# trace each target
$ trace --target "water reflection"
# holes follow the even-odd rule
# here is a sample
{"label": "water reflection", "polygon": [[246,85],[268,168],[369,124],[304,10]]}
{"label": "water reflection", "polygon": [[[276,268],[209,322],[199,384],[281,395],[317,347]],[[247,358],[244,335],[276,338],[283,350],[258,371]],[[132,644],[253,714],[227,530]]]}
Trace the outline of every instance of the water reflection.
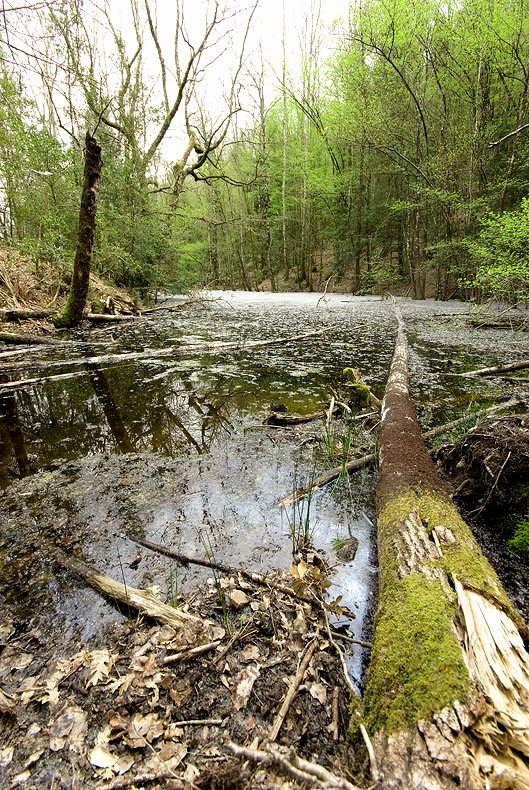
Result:
{"label": "water reflection", "polygon": [[[7,392],[0,395],[0,488],[7,488],[14,474],[13,463],[14,459],[19,477],[24,477],[30,474],[30,466],[25,444],[24,433],[20,422],[19,413],[15,396],[11,393]],[[6,377],[0,377],[0,381],[5,381]]]}

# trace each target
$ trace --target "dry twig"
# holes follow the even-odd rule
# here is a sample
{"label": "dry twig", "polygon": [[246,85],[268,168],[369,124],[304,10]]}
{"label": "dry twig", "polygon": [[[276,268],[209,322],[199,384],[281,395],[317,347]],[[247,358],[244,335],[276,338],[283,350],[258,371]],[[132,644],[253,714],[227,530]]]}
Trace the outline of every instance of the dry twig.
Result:
{"label": "dry twig", "polygon": [[316,636],[307,649],[304,657],[300,664],[295,676],[292,679],[287,693],[280,710],[276,717],[270,732],[269,738],[269,742],[275,741],[289,709],[301,683],[308,666],[317,646],[318,641]]}
{"label": "dry twig", "polygon": [[236,756],[266,765],[277,765],[293,778],[324,790],[358,790],[358,788],[346,779],[333,774],[322,766],[299,757],[293,748],[283,751],[278,747],[268,743],[266,751],[242,747],[230,741],[227,748]]}

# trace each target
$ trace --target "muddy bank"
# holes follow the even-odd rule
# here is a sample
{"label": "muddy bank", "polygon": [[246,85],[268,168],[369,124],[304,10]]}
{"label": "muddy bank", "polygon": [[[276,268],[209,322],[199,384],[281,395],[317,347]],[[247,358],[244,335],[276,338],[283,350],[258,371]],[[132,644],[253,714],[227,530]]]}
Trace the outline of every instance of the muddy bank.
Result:
{"label": "muddy bank", "polygon": [[524,619],[529,622],[529,556],[509,546],[519,520],[529,512],[527,485],[529,471],[529,419],[526,413],[487,418],[453,443],[436,448],[432,455],[442,476],[450,485],[455,503],[471,527],[485,554],[497,573],[513,602]]}
{"label": "muddy bank", "polygon": [[[4,652],[6,692],[22,701],[26,676],[50,677],[61,659],[68,662],[84,649],[117,652],[108,684],[87,685],[93,657],[84,656],[60,696],[60,712],[87,706],[87,720],[79,718],[87,754],[97,746],[96,733],[110,725],[101,747],[123,761],[114,775],[133,757],[123,781],[151,770],[152,745],[181,777],[190,765],[198,766],[196,786],[215,786],[207,765],[225,765],[226,777],[217,786],[238,787],[218,725],[186,725],[184,736],[173,737],[172,723],[190,718],[208,715],[201,696],[212,706],[219,697],[218,718],[233,738],[263,734],[280,706],[280,699],[309,639],[298,639],[294,622],[302,620],[297,603],[273,602],[272,632],[260,630],[236,649],[229,673],[203,656],[171,677],[160,668],[168,645],[145,623],[133,637],[125,612],[93,591],[49,557],[38,539],[43,537],[119,581],[137,587],[158,586],[165,601],[188,599],[193,609],[222,627],[222,608],[211,571],[179,564],[133,543],[137,536],[189,554],[256,571],[283,570],[288,577],[292,556],[305,532],[331,568],[331,599],[340,596],[356,617],[341,617],[353,639],[365,639],[377,584],[372,521],[376,468],[356,473],[285,512],[277,501],[343,459],[344,447],[359,455],[374,449],[374,432],[352,430],[345,420],[318,421],[286,428],[266,425],[271,403],[284,405],[292,415],[326,411],[334,390],[338,396],[343,368],[356,367],[377,396],[382,396],[394,343],[395,323],[390,305],[380,300],[331,295],[325,305],[316,294],[223,294],[200,310],[161,311],[131,324],[90,334],[90,347],[41,349],[34,355],[6,348],[3,361],[20,365],[5,374],[17,378],[60,372],[76,374],[70,379],[30,386],[15,394],[9,436],[0,459],[5,487],[0,502]],[[410,336],[412,389],[423,429],[464,415],[512,393],[513,383],[453,378],[449,373],[500,362],[514,353],[528,353],[527,337],[502,330],[469,329],[462,306],[402,301],[402,308]],[[338,772],[344,758],[342,729],[337,744],[320,745],[305,716],[331,737],[334,664],[324,671],[322,653],[337,658],[323,640],[295,711],[291,734],[307,759],[313,753]],[[10,778],[24,770],[36,772],[35,787],[51,787],[55,773],[72,778],[78,751],[56,711],[40,704],[36,691],[25,707],[21,726],[29,728],[31,716],[41,711],[39,742],[11,756]],[[325,336],[302,343],[227,354],[189,353],[178,358],[148,359],[82,368],[84,356],[109,349],[114,353],[222,340],[258,340],[326,328]],[[245,724],[246,708],[225,722],[241,672],[256,663],[262,664],[254,686],[260,698],[247,698],[251,722]],[[129,743],[135,707],[139,707],[145,732],[160,732],[136,753]],[[172,715],[170,690],[185,676],[193,677],[193,692]],[[362,689],[362,670],[369,652],[358,646],[346,660],[355,685]],[[117,702],[121,679],[132,673],[139,696]],[[89,760],[80,768],[82,779],[99,786],[108,781]],[[150,708],[156,692],[141,690],[152,672],[164,675],[158,684],[162,706]],[[311,695],[311,682],[320,683],[327,691],[324,703]],[[58,757],[50,746],[52,734],[66,741]],[[131,664],[153,653],[147,673]],[[261,613],[262,595],[253,589],[246,592]],[[25,729],[11,729],[9,745],[28,734]],[[317,630],[311,614],[303,610],[309,635]],[[15,652],[30,654],[31,662],[19,668]],[[281,657],[287,649],[289,658],[265,670],[264,664]],[[341,680],[339,700],[340,727],[344,726]],[[137,658],[133,657],[150,639],[154,645]],[[42,749],[46,750],[27,767],[23,765]],[[248,787],[259,780],[244,774]]]}

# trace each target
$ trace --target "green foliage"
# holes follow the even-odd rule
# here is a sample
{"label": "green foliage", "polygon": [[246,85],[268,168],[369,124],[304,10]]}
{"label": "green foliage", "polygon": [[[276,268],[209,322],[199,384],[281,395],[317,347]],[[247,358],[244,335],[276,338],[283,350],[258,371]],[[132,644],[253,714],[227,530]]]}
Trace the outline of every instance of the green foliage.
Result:
{"label": "green foliage", "polygon": [[514,550],[525,556],[525,558],[529,560],[529,514],[527,514],[519,521],[512,539],[508,543],[509,547]]}
{"label": "green foliage", "polygon": [[[108,31],[107,72],[98,75],[98,42],[87,42],[83,5],[76,3],[41,9],[52,57],[55,48],[65,54],[76,100],[70,109],[73,124],[98,130],[104,161],[94,262],[95,269],[120,284],[143,289],[173,288],[182,292],[205,284],[234,287],[322,288],[329,274],[335,275],[330,288],[350,287],[362,293],[381,292],[408,278],[413,296],[421,297],[435,285],[438,296],[450,296],[460,284],[465,296],[494,296],[514,301],[527,299],[529,274],[526,252],[529,239],[529,139],[526,132],[507,137],[522,121],[529,85],[529,17],[522,2],[467,0],[455,5],[433,0],[370,0],[352,7],[342,36],[324,64],[317,56],[319,31],[299,46],[299,80],[288,77],[286,88],[266,105],[259,94],[254,117],[217,147],[201,170],[201,181],[186,180],[177,205],[170,195],[175,182],[172,165],[148,153],[146,141],[165,116],[165,104],[156,88],[146,83],[141,56],[135,58],[116,28]],[[73,259],[82,164],[77,147],[65,145],[61,134],[25,92],[20,76],[0,66],[0,199],[4,239],[31,253],[37,265],[44,258],[62,266]],[[505,140],[490,150],[489,141]],[[498,204],[510,210],[499,215]]]}
{"label": "green foliage", "polygon": [[466,244],[476,264],[476,276],[471,284],[484,290],[485,295],[503,298],[513,302],[529,300],[529,199],[524,198],[518,210],[498,214],[493,212],[488,212],[481,221],[481,229],[476,239],[467,239]]}

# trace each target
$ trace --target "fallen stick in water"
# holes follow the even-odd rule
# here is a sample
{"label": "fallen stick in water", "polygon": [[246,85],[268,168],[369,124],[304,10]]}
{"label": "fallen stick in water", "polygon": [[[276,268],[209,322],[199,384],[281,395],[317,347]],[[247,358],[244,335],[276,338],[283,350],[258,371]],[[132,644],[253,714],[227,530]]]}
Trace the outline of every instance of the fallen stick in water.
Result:
{"label": "fallen stick in water", "polygon": [[498,374],[529,368],[529,360],[520,360],[522,361],[512,363],[474,370],[466,372],[453,374],[462,377],[468,377],[481,376],[479,377],[491,376]]}
{"label": "fallen stick in water", "polygon": [[[326,328],[296,336],[278,338],[270,340],[248,341],[240,341],[224,343],[209,343],[194,345],[175,345],[159,349],[149,350],[141,352],[127,352],[123,353],[88,357],[33,364],[32,368],[45,368],[67,366],[76,366],[90,364],[114,364],[119,362],[168,357],[177,357],[198,352],[242,351],[244,350],[294,342],[322,335],[327,329]],[[47,376],[41,378],[27,379],[0,384],[0,389],[8,389],[13,390],[62,378],[72,377],[76,373],[70,373]],[[27,367],[24,362],[20,365],[15,364],[1,368],[5,373],[22,366]]]}
{"label": "fallen stick in water", "polygon": [[161,545],[139,538],[123,535],[119,536],[125,538],[152,551],[159,553],[177,560],[184,564],[192,564],[218,571],[227,575],[237,576],[239,574],[245,578],[257,584],[275,589],[299,600],[303,600],[313,605],[320,602],[316,599],[311,597],[296,594],[293,589],[285,584],[271,580],[266,575],[255,572],[248,571],[244,569],[226,565],[216,562],[189,557],[181,554]]}
{"label": "fallen stick in water", "polygon": [[[350,473],[372,463],[376,460],[376,454],[372,453],[352,460],[346,464],[335,467],[315,478],[310,485],[300,487],[295,491],[277,502],[282,507],[287,507],[327,484],[337,479],[345,472]],[[508,402],[494,405],[436,427],[422,434],[423,438],[431,438],[459,426],[469,420],[515,405],[520,402],[516,400],[509,400]]]}

